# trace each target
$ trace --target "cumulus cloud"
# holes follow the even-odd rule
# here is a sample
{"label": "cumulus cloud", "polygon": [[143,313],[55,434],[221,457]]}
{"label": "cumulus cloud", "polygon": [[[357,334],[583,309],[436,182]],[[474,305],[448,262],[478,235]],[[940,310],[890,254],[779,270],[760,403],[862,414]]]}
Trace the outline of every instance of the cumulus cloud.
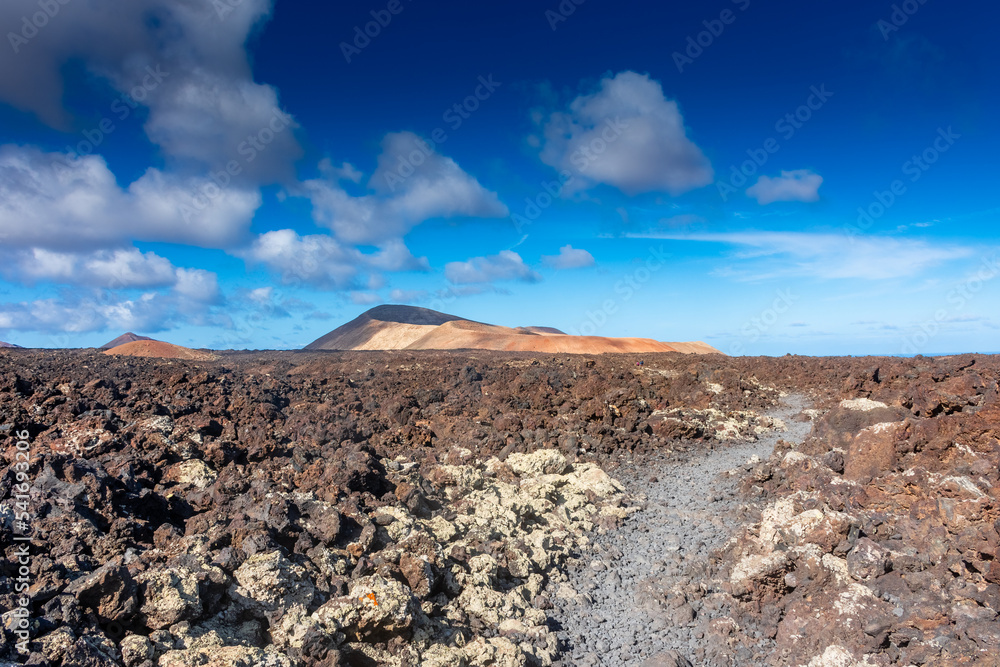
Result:
{"label": "cumulus cloud", "polygon": [[177,280],[173,290],[176,294],[192,302],[203,304],[218,304],[223,301],[216,274],[200,269],[186,269],[182,268],[177,270]]}
{"label": "cumulus cloud", "polygon": [[304,193],[312,203],[314,220],[319,225],[331,229],[339,240],[353,244],[377,244],[402,237],[418,224],[432,218],[476,217],[489,218],[505,217],[509,212],[496,193],[488,190],[450,158],[428,150],[426,142],[411,132],[389,133],[383,140],[377,168],[368,181],[369,194],[353,196],[339,185],[346,168],[334,169],[327,163],[325,178],[309,180],[304,183]]}
{"label": "cumulus cloud", "polygon": [[268,232],[259,236],[249,249],[238,253],[251,264],[262,264],[279,275],[284,284],[308,283],[322,288],[343,289],[354,285],[358,272],[358,253],[327,235],[300,236],[293,230],[286,229]]}
{"label": "cumulus cloud", "polygon": [[[11,43],[16,55],[0,67],[0,100],[34,114],[57,129],[73,130],[74,120],[63,106],[65,66],[71,61],[81,63],[91,73],[107,81],[132,104],[148,107],[145,132],[176,168],[217,169],[234,159],[242,161],[241,179],[257,185],[292,178],[293,163],[303,154],[293,134],[295,121],[281,114],[275,88],[255,82],[245,45],[254,29],[271,14],[272,0],[244,0],[238,4],[206,1],[141,0],[119,3],[103,1],[59,3],[59,13],[26,44]],[[21,26],[24,15],[30,16],[39,10],[37,0],[6,0],[0,6],[0,25]],[[256,149],[249,137],[256,137],[263,150]],[[248,160],[252,150],[257,159]]]}
{"label": "cumulus cloud", "polygon": [[[853,279],[880,280],[915,276],[946,262],[966,258],[974,254],[974,250],[968,247],[933,244],[918,240],[871,236],[867,237],[850,237],[846,235],[791,232],[741,232],[681,235],[677,234],[628,234],[632,238],[652,238],[682,241],[726,244],[740,248],[733,256],[734,265],[723,273],[727,276],[743,280],[758,280],[767,278],[797,276],[825,279]],[[766,268],[755,268],[753,261],[766,258]]]}
{"label": "cumulus cloud", "polygon": [[778,202],[796,201],[805,202],[814,202],[819,200],[819,188],[823,182],[823,177],[807,169],[802,170],[782,171],[779,177],[760,176],[756,184],[747,189],[746,194],[755,199],[762,205]]}
{"label": "cumulus cloud", "polygon": [[518,280],[528,282],[538,282],[541,278],[539,274],[526,265],[519,254],[509,250],[505,250],[496,255],[481,257],[475,257],[463,262],[452,262],[447,264],[445,268],[445,275],[449,282],[456,284],[490,283],[495,281],[512,280]]}
{"label": "cumulus cloud", "polygon": [[573,248],[572,245],[567,245],[560,248],[558,256],[542,256],[543,264],[551,268],[558,269],[566,269],[585,268],[595,265],[595,258],[586,250]]}
{"label": "cumulus cloud", "polygon": [[121,188],[103,158],[96,156],[73,159],[62,153],[46,153],[36,148],[5,145],[0,148],[0,237],[6,247],[30,247],[65,251],[121,245],[133,240],[170,242],[210,247],[224,247],[235,243],[245,232],[262,200],[258,191],[232,187],[222,190],[215,189],[216,197],[207,201],[202,211],[193,210],[193,194],[204,190],[207,182],[201,179],[186,179],[151,169],[125,189]]}
{"label": "cumulus cloud", "polygon": [[25,251],[9,252],[0,251],[3,262],[2,274],[6,279],[30,283],[47,281],[102,288],[154,288],[174,285],[178,279],[178,271],[170,261],[153,253],[143,253],[135,249],[103,250],[86,253],[55,252],[39,248],[33,248]]}
{"label": "cumulus cloud", "polygon": [[127,330],[151,333],[172,329],[183,323],[218,326],[223,320],[212,303],[191,298],[176,288],[169,292],[145,292],[136,296],[126,296],[106,290],[78,291],[55,298],[15,303],[0,303],[0,330],[32,331],[48,334],[77,334],[108,330]]}
{"label": "cumulus cloud", "polygon": [[676,195],[710,184],[715,176],[710,162],[695,143],[689,138],[677,103],[665,97],[661,84],[646,75],[626,71],[602,80],[597,91],[577,97],[566,111],[552,113],[544,122],[540,156],[543,162],[574,177],[565,186],[567,193],[584,190],[599,184],[608,184],[630,195],[648,192],[663,192]]}
{"label": "cumulus cloud", "polygon": [[3,267],[0,274],[7,278],[30,284],[44,282],[110,290],[172,288],[174,296],[199,304],[214,305],[223,301],[216,274],[200,269],[177,268],[170,261],[151,252],[143,253],[136,249],[102,250],[80,253],[64,253],[35,248],[25,251],[0,251]]}
{"label": "cumulus cloud", "polygon": [[345,245],[328,235],[323,234],[300,236],[293,229],[268,232],[259,236],[250,247],[236,253],[251,264],[261,264],[278,275],[284,284],[305,284],[324,289],[350,289],[358,286],[360,275],[367,271],[423,271],[429,268],[426,258],[415,258],[400,240],[394,239],[387,242],[376,253],[366,254],[353,247]]}

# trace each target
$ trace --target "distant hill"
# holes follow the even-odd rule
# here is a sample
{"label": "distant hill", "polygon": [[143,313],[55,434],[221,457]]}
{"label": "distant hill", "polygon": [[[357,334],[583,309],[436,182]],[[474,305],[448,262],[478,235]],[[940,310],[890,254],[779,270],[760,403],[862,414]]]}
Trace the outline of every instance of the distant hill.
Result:
{"label": "distant hill", "polygon": [[308,345],[305,350],[439,350],[472,349],[559,353],[597,354],[611,352],[635,353],[672,352],[695,353],[722,353],[703,342],[668,343],[642,338],[612,338],[592,336],[572,336],[550,327],[527,327],[511,328],[477,322],[419,307],[387,305],[374,308]]}
{"label": "distant hill", "polygon": [[112,349],[128,343],[139,341],[149,341],[153,339],[135,334],[131,332],[128,332],[120,336],[100,347],[99,349],[106,350]]}
{"label": "distant hill", "polygon": [[0,348],[20,348],[21,346],[16,345],[0,341]]}
{"label": "distant hill", "polygon": [[307,346],[306,350],[372,350],[405,349],[437,327],[448,322],[460,320],[461,318],[423,308],[408,306],[383,305],[371,309],[350,322],[338,328]]}
{"label": "distant hill", "polygon": [[143,339],[124,344],[105,351],[104,355],[141,357],[203,361],[215,360],[215,356],[209,352],[197,350],[149,339]]}

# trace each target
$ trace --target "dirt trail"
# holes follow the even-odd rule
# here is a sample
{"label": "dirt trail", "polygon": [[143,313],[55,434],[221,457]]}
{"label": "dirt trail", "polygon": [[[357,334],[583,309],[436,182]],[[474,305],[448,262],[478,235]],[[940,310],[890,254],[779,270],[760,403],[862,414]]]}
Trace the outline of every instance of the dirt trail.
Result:
{"label": "dirt trail", "polygon": [[762,644],[728,649],[704,635],[709,621],[726,615],[725,597],[708,578],[710,552],[722,545],[744,521],[745,500],[738,497],[735,487],[741,475],[725,475],[732,469],[745,470],[753,456],[766,461],[779,438],[799,442],[809,433],[811,422],[791,420],[810,404],[803,396],[787,396],[780,407],[768,414],[783,420],[788,430],[764,435],[759,440],[693,454],[685,461],[652,460],[632,471],[622,469],[614,475],[638,498],[646,497],[646,504],[621,529],[596,538],[564,584],[552,584],[552,616],[560,628],[559,637],[566,648],[561,665],[657,666],[721,664],[746,665],[762,664],[768,640],[762,638]]}

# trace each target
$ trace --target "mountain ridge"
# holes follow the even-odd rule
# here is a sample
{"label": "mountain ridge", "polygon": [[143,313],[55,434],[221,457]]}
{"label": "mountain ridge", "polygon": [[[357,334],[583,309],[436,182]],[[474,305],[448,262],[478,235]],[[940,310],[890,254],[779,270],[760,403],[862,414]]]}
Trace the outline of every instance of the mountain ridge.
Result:
{"label": "mountain ridge", "polygon": [[150,341],[155,340],[148,337],[138,335],[128,331],[97,349],[108,350],[130,343],[140,341]]}
{"label": "mountain ridge", "polygon": [[701,341],[669,343],[646,338],[616,338],[593,336],[572,336],[552,327],[534,326],[513,328],[479,322],[417,306],[383,305],[372,309],[305,346],[305,350],[440,350],[473,349],[551,353],[576,353],[580,354],[680,352],[690,354],[722,353]]}

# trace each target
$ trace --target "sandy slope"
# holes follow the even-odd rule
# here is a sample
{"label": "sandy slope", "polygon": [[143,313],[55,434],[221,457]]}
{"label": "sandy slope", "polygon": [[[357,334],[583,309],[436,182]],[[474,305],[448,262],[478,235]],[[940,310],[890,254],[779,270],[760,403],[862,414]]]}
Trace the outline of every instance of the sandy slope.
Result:
{"label": "sandy slope", "polygon": [[127,332],[102,346],[98,349],[105,350],[112,349],[128,343],[139,341],[149,341],[154,340],[148,337],[140,336],[131,332]]}
{"label": "sandy slope", "polygon": [[678,350],[670,344],[649,339],[633,338],[608,338],[588,336],[571,336],[563,334],[538,334],[519,329],[479,324],[460,320],[446,323],[433,329],[424,336],[409,345],[406,349],[483,349],[503,351],[521,351],[555,353],[603,353],[608,352],[637,353],[670,352]]}
{"label": "sandy slope", "polygon": [[480,349],[484,350],[582,354],[678,352],[704,354],[720,352],[704,343],[667,343],[645,338],[611,338],[592,336],[572,336],[552,327],[536,326],[512,328],[475,322],[427,309],[407,306],[382,306],[372,309],[307,346],[306,350],[437,350]]}
{"label": "sandy slope", "polygon": [[191,349],[163,342],[150,340],[141,340],[125,344],[104,352],[105,355],[126,356],[190,360],[197,361],[210,361],[215,359],[214,355],[206,352]]}

